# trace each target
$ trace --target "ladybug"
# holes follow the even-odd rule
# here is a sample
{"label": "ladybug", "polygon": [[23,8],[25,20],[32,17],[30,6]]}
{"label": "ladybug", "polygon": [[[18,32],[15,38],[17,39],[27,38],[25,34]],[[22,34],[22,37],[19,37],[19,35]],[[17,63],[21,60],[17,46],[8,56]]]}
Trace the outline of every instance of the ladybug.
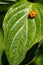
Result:
{"label": "ladybug", "polygon": [[34,18],[36,16],[37,12],[34,10],[30,12],[29,15],[30,18]]}

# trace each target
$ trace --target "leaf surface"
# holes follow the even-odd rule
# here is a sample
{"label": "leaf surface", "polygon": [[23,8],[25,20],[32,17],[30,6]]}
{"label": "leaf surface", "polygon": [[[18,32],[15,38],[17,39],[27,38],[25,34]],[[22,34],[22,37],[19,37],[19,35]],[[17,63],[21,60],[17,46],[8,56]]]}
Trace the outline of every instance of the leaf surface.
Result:
{"label": "leaf surface", "polygon": [[[41,29],[43,21],[43,15],[42,17],[43,13],[42,14],[43,10],[43,6],[42,8],[41,5],[37,3],[32,3],[25,1],[27,2],[24,1],[22,2],[20,2],[12,6],[8,12],[7,13],[4,19],[3,25],[4,35],[5,45],[5,49],[7,56],[7,57],[9,61],[10,65],[18,65],[22,60],[23,62],[24,56],[25,58],[26,53],[31,47],[42,39],[43,33],[42,34],[43,30],[43,29]],[[34,9],[37,13],[37,15],[33,18],[31,19],[29,16],[30,11],[33,11]]]}

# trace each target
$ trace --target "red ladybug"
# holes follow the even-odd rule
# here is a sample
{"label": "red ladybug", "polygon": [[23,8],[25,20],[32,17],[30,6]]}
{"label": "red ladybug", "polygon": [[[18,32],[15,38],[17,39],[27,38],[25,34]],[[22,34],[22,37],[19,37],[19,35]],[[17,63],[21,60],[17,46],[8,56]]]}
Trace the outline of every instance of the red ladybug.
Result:
{"label": "red ladybug", "polygon": [[30,12],[29,15],[30,18],[34,18],[36,16],[37,12],[34,10]]}

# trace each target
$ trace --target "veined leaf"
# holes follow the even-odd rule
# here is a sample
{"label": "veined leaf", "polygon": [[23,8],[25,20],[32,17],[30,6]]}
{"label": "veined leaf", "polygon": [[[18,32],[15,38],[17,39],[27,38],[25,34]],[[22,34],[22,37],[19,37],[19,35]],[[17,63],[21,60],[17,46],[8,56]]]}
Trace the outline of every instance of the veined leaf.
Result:
{"label": "veined leaf", "polygon": [[6,1],[8,2],[0,2],[0,25],[2,25],[4,17],[6,13],[10,7],[11,6],[15,3],[17,2],[10,2]]}
{"label": "veined leaf", "polygon": [[4,43],[3,36],[3,32],[0,26],[0,65],[2,64],[1,61],[2,51],[3,53],[4,47]]}
{"label": "veined leaf", "polygon": [[[43,13],[43,9],[40,4],[36,3],[32,3],[25,1],[27,2],[24,1],[22,2],[20,2],[12,6],[8,12],[7,13],[4,20],[3,25],[4,34],[5,46],[5,52],[6,50],[7,57],[9,61],[10,65],[17,65],[23,60],[25,56],[27,51],[35,44],[40,41],[43,35],[42,31],[43,33],[43,29],[41,29],[41,28],[43,24],[42,25],[43,19],[43,15],[42,17]],[[36,17],[35,17],[31,19],[29,16],[30,11],[33,11],[34,9],[37,13]],[[41,7],[40,9],[38,8]]]}
{"label": "veined leaf", "polygon": [[34,60],[36,55],[37,55],[38,52],[37,52],[39,44],[38,42],[37,44],[36,44],[32,47],[31,48],[28,52],[27,50],[27,52],[24,59],[23,60],[19,65],[30,65],[33,61]]}

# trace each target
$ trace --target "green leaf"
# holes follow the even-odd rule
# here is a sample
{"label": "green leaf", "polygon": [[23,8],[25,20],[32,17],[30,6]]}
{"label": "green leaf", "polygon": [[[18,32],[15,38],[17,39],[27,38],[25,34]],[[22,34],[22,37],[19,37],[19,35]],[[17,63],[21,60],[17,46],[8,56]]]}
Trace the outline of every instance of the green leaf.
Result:
{"label": "green leaf", "polygon": [[38,55],[40,56],[37,56],[35,61],[35,65],[43,65],[43,55]]}
{"label": "green leaf", "polygon": [[[38,3],[36,3],[34,8],[37,12],[37,15],[35,19],[36,27],[36,32],[35,37],[33,42],[36,43],[34,42],[40,41],[43,37],[43,7]],[[41,36],[41,37],[40,38],[40,36]]]}
{"label": "green leaf", "polygon": [[41,41],[41,45],[39,49],[39,51],[33,62],[34,64],[35,65],[43,65],[43,49],[42,51],[43,47],[43,41]]}
{"label": "green leaf", "polygon": [[[7,13],[4,19],[3,25],[4,35],[5,46],[5,50],[7,55],[8,60],[10,64],[11,65],[18,65],[22,60],[23,62],[23,60],[25,56],[27,51],[34,45],[42,39],[43,33],[42,33],[43,31],[41,28],[43,24],[42,25],[43,18],[42,14],[43,15],[42,11],[43,13],[43,9],[41,5],[37,3],[32,3],[25,1],[27,2],[24,1],[22,2],[20,2],[12,6],[8,12]],[[30,11],[33,11],[31,10],[35,10],[37,13],[36,17],[31,19],[29,16]],[[42,37],[41,35],[42,34]]]}
{"label": "green leaf", "polygon": [[1,58],[4,48],[4,42],[3,35],[3,31],[0,26],[0,65],[1,65]]}
{"label": "green leaf", "polygon": [[23,60],[19,65],[30,65],[30,63],[32,63],[34,59],[37,54],[37,50],[38,50],[39,43],[36,44],[32,47],[31,48],[28,52],[27,50],[27,52],[24,59]]}
{"label": "green leaf", "polygon": [[15,3],[4,2],[0,2],[0,12],[5,10],[6,12],[8,10],[10,6],[13,6],[11,5]]}
{"label": "green leaf", "polygon": [[17,2],[0,2],[0,27],[2,25],[4,17],[9,8],[15,3]]}

